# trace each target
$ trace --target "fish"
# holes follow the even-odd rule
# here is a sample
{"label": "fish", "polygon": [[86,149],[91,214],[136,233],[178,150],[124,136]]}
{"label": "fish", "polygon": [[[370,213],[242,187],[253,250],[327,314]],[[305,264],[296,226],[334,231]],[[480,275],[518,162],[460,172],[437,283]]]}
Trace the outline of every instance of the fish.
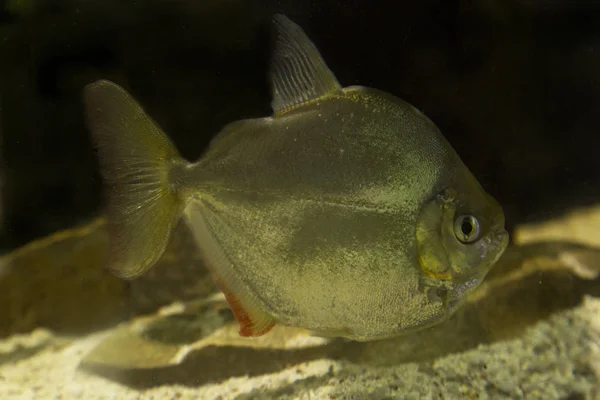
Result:
{"label": "fish", "polygon": [[84,111],[104,184],[110,245],[108,268],[122,279],[136,279],[159,261],[179,220],[185,220],[201,256],[227,300],[239,325],[239,336],[263,336],[277,324],[306,329],[319,336],[368,341],[402,335],[430,327],[448,319],[476,289],[505,250],[509,240],[501,205],[482,187],[432,121],[412,105],[382,90],[361,86],[342,87],[302,28],[283,14],[273,16],[274,42],[269,70],[273,115],[235,121],[223,127],[196,162],[185,161],[169,138],[130,93],[112,81],[100,80],[88,84],[83,91]]}

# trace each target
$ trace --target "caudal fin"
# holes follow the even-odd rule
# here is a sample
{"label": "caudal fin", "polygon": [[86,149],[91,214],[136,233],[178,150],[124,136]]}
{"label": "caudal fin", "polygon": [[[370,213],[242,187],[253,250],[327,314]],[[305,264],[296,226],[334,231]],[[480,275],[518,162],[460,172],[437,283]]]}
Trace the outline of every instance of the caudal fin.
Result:
{"label": "caudal fin", "polygon": [[169,181],[169,169],[181,159],[176,149],[159,127],[143,110],[141,106],[121,87],[109,81],[101,80],[85,86],[84,99],[89,129],[94,143],[97,148],[107,201],[110,244],[109,268],[117,275],[123,278],[133,278],[142,274],[150,268],[160,259],[183,210],[184,202]]}

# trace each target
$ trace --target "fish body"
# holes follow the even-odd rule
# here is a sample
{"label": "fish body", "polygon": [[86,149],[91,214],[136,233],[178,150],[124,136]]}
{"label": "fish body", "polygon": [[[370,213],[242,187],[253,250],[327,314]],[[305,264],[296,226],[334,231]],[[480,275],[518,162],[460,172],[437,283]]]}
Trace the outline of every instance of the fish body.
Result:
{"label": "fish body", "polygon": [[111,269],[121,277],[134,278],[152,267],[160,257],[177,222],[182,216],[192,231],[200,251],[221,286],[239,322],[241,336],[264,335],[275,323],[312,329],[316,334],[362,340],[377,339],[414,331],[443,321],[458,308],[466,295],[476,288],[506,247],[508,239],[500,206],[484,191],[434,124],[413,106],[385,92],[363,86],[342,88],[311,42],[297,25],[280,15],[275,17],[277,36],[271,72],[274,114],[270,117],[237,121],[223,128],[197,163],[182,161],[172,143],[128,93],[114,84],[103,80],[87,86],[85,99],[93,138],[98,147],[107,190],[111,236]]}

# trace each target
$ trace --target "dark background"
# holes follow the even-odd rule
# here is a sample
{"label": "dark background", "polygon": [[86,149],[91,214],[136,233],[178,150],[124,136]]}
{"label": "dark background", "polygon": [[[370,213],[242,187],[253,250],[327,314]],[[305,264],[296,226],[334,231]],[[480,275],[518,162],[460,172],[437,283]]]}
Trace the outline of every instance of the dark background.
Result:
{"label": "dark background", "polygon": [[100,78],[111,79],[128,89],[171,136],[184,156],[194,160],[224,124],[242,118],[270,114],[267,76],[271,14],[281,11],[301,26],[313,40],[343,86],[359,84],[383,89],[414,104],[434,121],[487,190],[503,204],[509,228],[523,222],[548,218],[575,207],[595,203],[600,195],[600,138],[596,124],[600,107],[600,1],[554,0],[414,0],[410,1],[336,0],[135,0],[0,0],[0,131],[2,135],[2,228],[0,232],[0,250],[9,250],[28,241],[87,220],[101,213],[102,195],[96,161],[84,123],[81,95],[83,85]]}

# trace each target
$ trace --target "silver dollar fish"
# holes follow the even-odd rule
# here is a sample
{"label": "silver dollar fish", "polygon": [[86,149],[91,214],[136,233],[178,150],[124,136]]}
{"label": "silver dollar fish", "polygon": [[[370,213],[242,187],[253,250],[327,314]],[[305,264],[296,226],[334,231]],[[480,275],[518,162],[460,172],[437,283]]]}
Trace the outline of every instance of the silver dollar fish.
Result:
{"label": "silver dollar fish", "polygon": [[271,72],[273,116],[239,121],[226,125],[197,163],[185,162],[164,133],[125,90],[106,80],[87,85],[84,96],[89,127],[98,152],[107,195],[110,238],[110,268],[123,279],[142,275],[159,260],[179,219],[183,217],[192,231],[200,251],[221,286],[245,336],[257,336],[268,332],[276,323],[309,329],[320,335],[365,340],[384,338],[431,326],[446,319],[478,285],[508,245],[502,208],[482,188],[434,124],[413,106],[383,91],[357,86],[342,88],[302,29],[281,14],[274,17],[276,36]]}

